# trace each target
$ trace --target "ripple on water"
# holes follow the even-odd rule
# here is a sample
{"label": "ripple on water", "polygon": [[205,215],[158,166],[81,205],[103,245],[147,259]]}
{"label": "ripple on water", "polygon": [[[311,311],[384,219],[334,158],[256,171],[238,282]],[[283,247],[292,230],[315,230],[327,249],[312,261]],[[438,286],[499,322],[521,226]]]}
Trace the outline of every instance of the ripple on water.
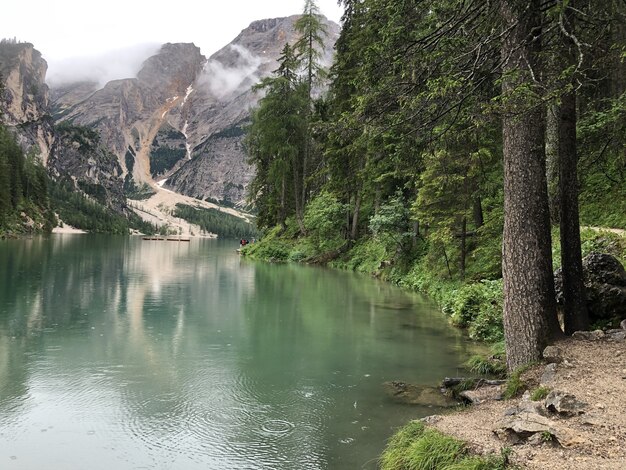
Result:
{"label": "ripple on water", "polygon": [[273,419],[262,423],[261,428],[262,432],[266,435],[273,436],[284,436],[289,434],[295,429],[295,425],[288,421],[277,419]]}

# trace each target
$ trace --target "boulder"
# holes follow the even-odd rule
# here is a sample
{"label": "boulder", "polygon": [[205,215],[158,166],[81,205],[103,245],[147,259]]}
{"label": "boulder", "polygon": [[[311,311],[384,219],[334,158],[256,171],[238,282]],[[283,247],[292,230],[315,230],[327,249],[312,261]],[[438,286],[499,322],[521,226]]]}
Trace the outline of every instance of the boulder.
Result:
{"label": "boulder", "polygon": [[478,388],[474,390],[466,390],[460,393],[459,396],[466,401],[471,404],[475,405],[487,401],[502,400],[502,385],[492,385],[490,386],[483,386]]}
{"label": "boulder", "polygon": [[546,408],[551,411],[567,416],[580,414],[587,405],[577,400],[575,396],[573,395],[558,391],[553,391],[549,393],[544,402]]}
{"label": "boulder", "polygon": [[547,346],[543,352],[543,356],[547,363],[551,364],[554,363],[560,363],[563,361],[563,357],[561,349],[555,346]]}
{"label": "boulder", "polygon": [[[619,261],[614,256],[594,252],[585,257],[583,261],[584,280],[588,311],[591,323],[598,320],[608,320],[616,317],[623,318],[626,313],[626,271]],[[555,283],[557,304],[563,305],[562,271],[560,267],[555,273]]]}
{"label": "boulder", "polygon": [[506,441],[510,444],[519,444],[528,441],[537,444],[543,442],[556,442],[564,447],[570,447],[575,445],[584,444],[585,440],[571,429],[563,425],[538,414],[531,412],[523,411],[507,417],[499,423],[493,431],[499,438]]}

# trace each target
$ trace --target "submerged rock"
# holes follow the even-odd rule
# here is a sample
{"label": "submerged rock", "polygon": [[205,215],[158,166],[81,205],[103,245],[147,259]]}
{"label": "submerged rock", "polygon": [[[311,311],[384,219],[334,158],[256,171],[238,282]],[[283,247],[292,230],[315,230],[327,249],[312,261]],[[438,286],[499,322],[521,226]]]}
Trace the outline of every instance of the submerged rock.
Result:
{"label": "submerged rock", "polygon": [[400,403],[433,407],[452,407],[460,405],[459,401],[444,395],[439,388],[428,386],[420,386],[398,381],[392,381],[383,383],[386,392],[392,399]]}

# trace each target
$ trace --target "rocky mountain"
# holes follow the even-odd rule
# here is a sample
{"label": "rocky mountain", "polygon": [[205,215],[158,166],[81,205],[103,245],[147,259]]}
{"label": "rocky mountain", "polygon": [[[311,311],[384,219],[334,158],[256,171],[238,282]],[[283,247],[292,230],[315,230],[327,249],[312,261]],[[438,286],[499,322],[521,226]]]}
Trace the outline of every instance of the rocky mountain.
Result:
{"label": "rocky mountain", "polygon": [[4,92],[0,99],[1,121],[12,131],[23,150],[27,153],[34,154],[56,180],[63,180],[95,198],[104,204],[120,212],[124,212],[126,208],[126,200],[123,189],[122,171],[117,162],[117,157],[100,144],[100,138],[96,132],[71,126],[56,127],[51,116],[50,93],[45,80],[47,65],[40,52],[30,43],[20,43],[2,40],[0,44],[0,71]]}
{"label": "rocky mountain", "polygon": [[[200,199],[220,201],[228,205],[240,203],[245,197],[245,190],[253,175],[253,170],[247,163],[243,147],[244,127],[259,96],[251,91],[252,86],[275,69],[280,52],[286,43],[295,41],[294,24],[298,16],[255,21],[230,43],[207,60],[194,44],[165,44],[157,54],[146,60],[135,78],[111,81],[99,90],[94,83],[84,82],[57,87],[52,90],[54,118],[57,122],[67,122],[95,129],[100,134],[102,144],[117,156],[127,190],[147,185],[154,187],[156,183],[173,191]],[[334,43],[339,35],[339,25],[328,22],[328,41],[324,52],[327,63],[331,63]]]}
{"label": "rocky mountain", "polygon": [[14,130],[20,144],[23,148],[28,149],[36,147],[42,161],[46,164],[49,159],[54,140],[51,121],[49,113],[49,90],[45,80],[47,65],[40,52],[35,49],[31,43],[20,43],[3,40],[0,44],[0,73],[4,87],[4,92],[0,99],[0,108],[3,123]]}

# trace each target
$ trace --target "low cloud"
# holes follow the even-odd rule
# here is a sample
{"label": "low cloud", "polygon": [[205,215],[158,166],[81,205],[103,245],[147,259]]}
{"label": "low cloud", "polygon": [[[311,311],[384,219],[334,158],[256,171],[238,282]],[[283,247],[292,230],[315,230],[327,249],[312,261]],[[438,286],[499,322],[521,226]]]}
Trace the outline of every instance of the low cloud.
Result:
{"label": "low cloud", "polygon": [[210,60],[205,67],[204,74],[200,82],[207,85],[213,95],[220,99],[224,98],[243,88],[248,88],[259,81],[258,70],[263,61],[262,58],[253,54],[247,49],[239,45],[230,45],[230,50],[224,58],[228,58],[228,66],[216,59]]}
{"label": "low cloud", "polygon": [[47,82],[53,86],[86,81],[96,82],[101,87],[112,80],[135,77],[146,59],[159,51],[161,44],[142,44],[118,50],[114,50],[98,55],[56,60],[50,60],[47,76]]}

